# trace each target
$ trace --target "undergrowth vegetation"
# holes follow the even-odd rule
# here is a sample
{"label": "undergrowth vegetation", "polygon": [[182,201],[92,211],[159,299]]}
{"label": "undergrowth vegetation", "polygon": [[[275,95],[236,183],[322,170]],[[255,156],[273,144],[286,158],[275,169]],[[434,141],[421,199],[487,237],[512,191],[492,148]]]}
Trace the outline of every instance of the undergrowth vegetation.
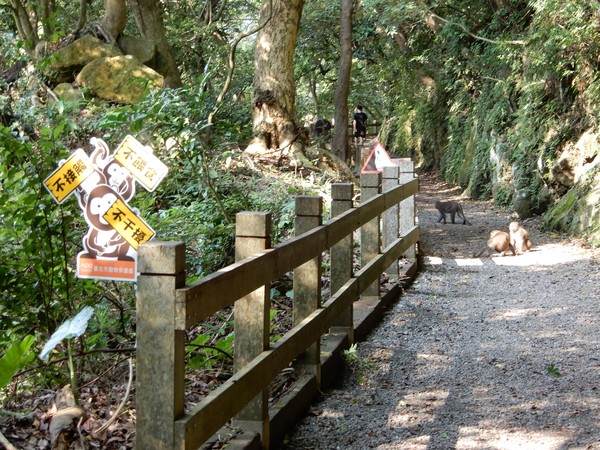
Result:
{"label": "undergrowth vegetation", "polygon": [[[5,372],[12,375],[33,364],[40,370],[28,371],[26,377],[19,377],[22,388],[32,385],[52,387],[67,382],[69,375],[61,343],[46,367],[33,358],[59,324],[88,305],[95,309],[86,333],[73,349],[77,371],[103,358],[102,353],[117,350],[133,352],[135,337],[135,287],[129,283],[83,279],[74,277],[74,257],[80,250],[87,225],[74,198],[57,205],[42,183],[75,148],[89,148],[91,136],[101,137],[113,150],[128,133],[153,148],[155,153],[169,168],[169,173],[157,190],[150,193],[139,187],[131,203],[155,231],[158,239],[186,242],[188,282],[197,279],[233,262],[235,215],[241,211],[270,211],[273,215],[273,243],[286,239],[293,229],[295,194],[324,194],[325,184],[298,176],[293,170],[257,165],[243,156],[238,143],[249,135],[247,114],[235,105],[226,113],[227,119],[208,124],[207,119],[213,101],[204,85],[194,87],[161,91],[151,94],[135,107],[91,107],[80,112],[58,103],[36,115],[20,115],[32,121],[18,123],[18,130],[35,129],[37,134],[35,141],[8,128],[0,128],[0,176],[2,180],[0,220],[0,270],[1,280],[0,326],[7,331],[0,336],[0,347],[11,356]],[[231,321],[216,318],[212,324],[206,324],[190,342],[189,357],[194,367],[207,369],[230,359],[233,336]],[[18,347],[27,334],[27,347]],[[4,403],[11,397],[3,396]]]}
{"label": "undergrowth vegetation", "polygon": [[[459,183],[472,198],[494,198],[497,203],[514,206],[522,217],[543,213],[550,205],[548,190],[553,191],[552,168],[564,148],[575,143],[584,131],[596,129],[600,102],[598,64],[600,54],[599,9],[588,2],[528,1],[511,0],[458,9],[450,2],[430,10],[404,5],[388,26],[387,33],[397,33],[404,46],[388,56],[391,64],[399,59],[407,69],[404,82],[394,85],[396,100],[392,106],[392,119],[384,137],[387,144],[404,155],[423,161],[423,167],[438,170],[446,180]],[[418,79],[422,89],[407,89],[406,84]],[[380,2],[372,1],[374,15],[380,12]]]}

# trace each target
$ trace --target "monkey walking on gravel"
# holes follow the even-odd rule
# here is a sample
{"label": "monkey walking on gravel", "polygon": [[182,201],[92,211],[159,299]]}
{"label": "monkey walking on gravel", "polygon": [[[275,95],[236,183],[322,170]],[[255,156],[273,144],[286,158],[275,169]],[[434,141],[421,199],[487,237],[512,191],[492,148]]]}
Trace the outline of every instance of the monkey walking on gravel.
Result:
{"label": "monkey walking on gravel", "polygon": [[437,201],[435,204],[435,208],[439,211],[439,216],[437,222],[443,221],[444,224],[446,224],[446,214],[450,214],[451,223],[455,224],[455,216],[458,216],[458,218],[463,220],[462,224],[472,225],[466,218],[463,211],[462,206],[456,201]]}

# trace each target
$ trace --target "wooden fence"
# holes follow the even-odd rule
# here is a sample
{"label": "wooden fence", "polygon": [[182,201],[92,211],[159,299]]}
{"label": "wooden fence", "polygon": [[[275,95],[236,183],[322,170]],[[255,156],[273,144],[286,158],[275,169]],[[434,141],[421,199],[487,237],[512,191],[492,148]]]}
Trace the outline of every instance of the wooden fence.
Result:
{"label": "wooden fence", "polygon": [[[232,418],[236,426],[259,433],[263,449],[270,446],[270,425],[268,408],[268,388],[273,379],[292,363],[299,365],[319,383],[321,375],[320,343],[323,335],[333,330],[346,333],[348,344],[353,342],[353,303],[360,298],[378,298],[380,294],[380,275],[386,271],[393,277],[398,274],[398,260],[404,256],[415,259],[415,246],[419,238],[419,230],[415,223],[414,196],[419,189],[411,160],[400,159],[397,167],[386,168],[384,173],[361,174],[361,204],[353,207],[353,185],[349,183],[333,184],[331,190],[331,220],[322,225],[322,201],[321,197],[303,196],[296,198],[295,237],[274,247],[270,245],[271,213],[243,212],[236,216],[236,262],[187,286],[185,282],[185,245],[180,242],[149,242],[139,246],[138,263],[139,273],[136,300],[137,315],[136,448],[142,450],[197,449]],[[234,308],[235,345],[234,356],[234,375],[188,411],[184,410],[185,331],[231,304]],[[269,337],[270,284],[293,270],[293,328],[273,344]],[[331,268],[331,297],[321,302],[322,253],[330,250]],[[360,230],[360,270],[353,273],[353,238],[355,230]]]}

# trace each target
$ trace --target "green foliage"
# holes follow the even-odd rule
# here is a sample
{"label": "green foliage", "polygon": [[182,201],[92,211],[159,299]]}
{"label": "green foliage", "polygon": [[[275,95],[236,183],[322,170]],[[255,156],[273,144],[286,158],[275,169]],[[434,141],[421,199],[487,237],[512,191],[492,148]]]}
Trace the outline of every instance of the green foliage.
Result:
{"label": "green foliage", "polygon": [[560,371],[554,364],[551,364],[547,366],[547,374],[553,377],[557,378],[562,376],[561,372]]}
{"label": "green foliage", "polygon": [[34,359],[35,355],[30,349],[34,342],[34,336],[28,335],[23,338],[11,342],[3,357],[0,360],[0,390],[7,386],[16,372]]}
{"label": "green foliage", "polygon": [[82,335],[86,331],[89,319],[90,319],[93,313],[93,308],[88,306],[83,308],[78,314],[62,323],[60,327],[55,331],[46,343],[39,356],[43,360],[47,360],[50,354],[60,342],[61,342],[65,339],[69,340]]}
{"label": "green foliage", "polygon": [[[393,36],[398,47],[392,46],[377,66],[377,81],[368,85],[392,99],[390,129],[386,130],[388,149],[392,154],[414,155],[423,169],[438,169],[446,180],[458,183],[475,199],[499,195],[495,202],[509,206],[515,190],[529,193],[533,211],[543,211],[546,205],[538,200],[550,176],[549,170],[563,144],[584,130],[596,126],[600,93],[597,63],[600,52],[600,39],[596,29],[600,13],[593,5],[578,1],[565,3],[554,0],[530,2],[512,0],[500,6],[496,3],[474,4],[452,1],[426,8],[418,2],[386,2],[372,0],[364,3],[365,11],[380,32],[373,44],[373,55],[382,50]],[[497,189],[492,183],[502,183],[503,187]]]}
{"label": "green foliage", "polygon": [[349,367],[356,378],[357,382],[361,383],[363,379],[365,374],[372,369],[372,362],[368,359],[362,358],[358,353],[357,343],[353,343],[347,350],[344,350],[342,355],[346,363]]}
{"label": "green foliage", "polygon": [[221,367],[225,364],[230,364],[233,357],[233,349],[234,333],[230,332],[225,335],[219,334],[200,334],[191,342],[187,346],[188,361],[191,369],[198,370],[214,370],[217,366]]}
{"label": "green foliage", "polygon": [[[76,122],[74,116],[75,110],[67,108],[60,101],[48,108],[35,110],[19,100],[11,101],[10,108],[20,119],[9,129],[0,127],[0,263],[0,345],[4,346],[21,336],[32,334],[38,342],[43,342],[64,318],[87,305],[101,304],[106,326],[103,330],[94,329],[92,336],[96,339],[89,344],[97,348],[101,345],[117,345],[131,338],[131,315],[132,286],[116,286],[113,282],[75,279],[75,255],[81,250],[81,241],[86,225],[77,202],[74,198],[68,198],[59,206],[45,188],[43,182],[72,151],[86,131],[85,122]],[[50,367],[43,372],[31,374],[36,378],[24,384],[35,383],[39,386],[63,381],[55,378],[64,376],[59,368]],[[82,337],[80,349],[86,349],[86,341]]]}
{"label": "green foliage", "polygon": [[71,262],[81,236],[74,231],[81,223],[75,202],[57,205],[43,186],[43,181],[56,167],[59,160],[67,155],[68,151],[56,143],[58,138],[65,129],[66,122],[57,122],[55,129],[43,128],[36,147],[17,139],[6,129],[0,129],[0,178],[4,181],[0,190],[0,249],[0,290],[3,300],[0,304],[2,329],[14,329],[15,324],[11,318],[20,317],[18,327],[22,330],[33,327],[41,331],[53,329],[55,321],[61,314],[56,311],[56,306],[66,307],[68,311],[75,308],[75,299],[81,295],[87,297],[89,286],[85,283],[74,287]]}
{"label": "green foliage", "polygon": [[343,351],[343,356],[346,362],[351,365],[356,365],[359,361],[359,357],[357,353],[357,345],[358,344],[354,343],[347,349]]}
{"label": "green foliage", "polygon": [[497,205],[505,207],[511,206],[512,202],[513,194],[514,190],[512,186],[504,184],[496,184],[494,187],[494,201]]}
{"label": "green foliage", "polygon": [[[106,133],[119,129],[119,135],[106,135],[117,142],[126,134],[150,137],[155,152],[169,167],[169,174],[157,191],[151,194],[139,192],[134,201],[144,217],[151,223],[161,239],[186,241],[189,275],[194,278],[205,275],[233,261],[234,215],[241,211],[270,211],[273,215],[273,242],[277,242],[293,226],[293,195],[304,193],[292,184],[287,185],[276,178],[270,178],[242,168],[238,144],[239,139],[248,139],[251,133],[249,116],[231,104],[222,109],[213,124],[207,120],[214,104],[214,99],[206,88],[207,77],[196,87],[158,91],[148,96],[139,105],[118,108],[110,112],[99,124]],[[228,119],[219,120],[220,115]]]}
{"label": "green foliage", "polygon": [[273,342],[277,342],[282,336],[278,334],[274,334],[275,328],[275,321],[279,312],[279,311],[275,309],[271,309],[270,312],[269,316],[270,328],[271,341]]}
{"label": "green foliage", "polygon": [[302,15],[296,48],[294,68],[298,94],[296,103],[298,116],[303,117],[307,115],[320,115],[328,118],[333,117],[335,109],[334,101],[338,75],[339,45],[339,5],[335,3],[310,0],[306,2]]}

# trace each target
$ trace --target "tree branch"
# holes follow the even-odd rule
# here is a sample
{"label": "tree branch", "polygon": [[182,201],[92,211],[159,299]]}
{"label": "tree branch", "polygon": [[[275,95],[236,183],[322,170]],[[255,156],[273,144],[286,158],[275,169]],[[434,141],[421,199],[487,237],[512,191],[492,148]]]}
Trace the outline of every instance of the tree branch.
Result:
{"label": "tree branch", "polygon": [[519,40],[510,40],[504,41],[494,40],[480,36],[476,35],[471,32],[463,25],[459,23],[453,22],[438,15],[432,12],[431,14],[436,18],[440,20],[445,23],[449,23],[449,24],[458,26],[460,28],[468,35],[475,39],[479,40],[493,44],[502,44],[521,45],[525,45],[527,41]]}
{"label": "tree branch", "polygon": [[97,435],[101,434],[108,429],[109,426],[117,419],[121,412],[129,396],[132,384],[133,378],[133,364],[131,356],[128,361],[129,361],[129,375],[127,387],[126,392],[115,413],[111,416],[107,422],[96,430],[91,432],[93,435]]}
{"label": "tree branch", "polygon": [[0,430],[0,444],[2,444],[6,450],[17,450],[6,438],[2,433]]}
{"label": "tree branch", "polygon": [[233,360],[233,359],[232,355],[231,355],[224,350],[214,346],[201,344],[190,344],[192,343],[186,345],[197,348],[201,348],[214,350],[222,354],[226,357],[231,360]]}
{"label": "tree branch", "polygon": [[[121,353],[134,352],[137,350],[134,348],[122,348],[118,349],[96,349],[78,353],[73,355],[74,358],[77,358],[91,354],[98,353]],[[67,361],[69,357],[62,357],[64,358],[55,359],[47,363],[38,365],[34,367],[20,371],[14,375],[15,378],[23,375],[30,372],[46,367],[51,364],[54,364]]]}
{"label": "tree branch", "polygon": [[229,89],[231,84],[235,67],[235,55],[237,47],[242,40],[258,32],[268,24],[272,17],[273,7],[273,0],[269,0],[269,12],[267,18],[255,28],[240,34],[231,45],[228,61],[228,73],[222,90],[215,102],[215,107],[208,117],[208,123],[212,124],[214,118],[225,95]]}

